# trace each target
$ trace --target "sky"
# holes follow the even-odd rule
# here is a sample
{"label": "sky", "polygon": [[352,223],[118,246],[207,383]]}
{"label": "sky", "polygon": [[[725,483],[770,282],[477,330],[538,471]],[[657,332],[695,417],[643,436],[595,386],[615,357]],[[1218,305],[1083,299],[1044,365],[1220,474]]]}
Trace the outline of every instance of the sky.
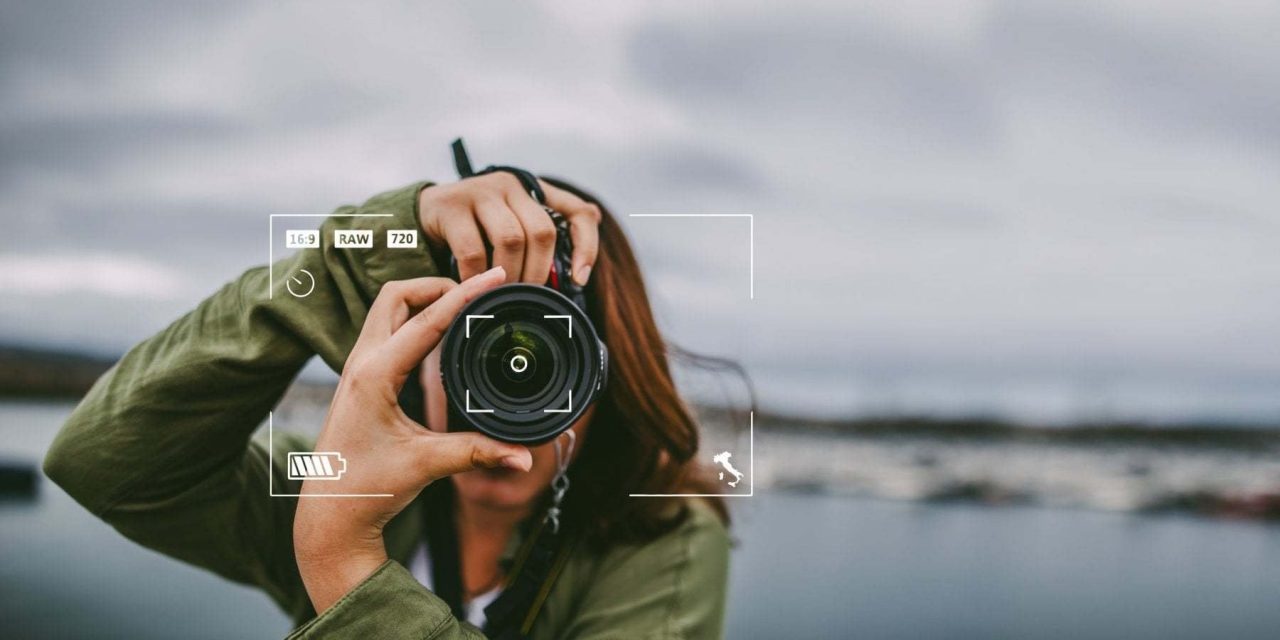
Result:
{"label": "sky", "polygon": [[[246,268],[266,262],[266,223],[271,213],[322,213],[421,178],[453,180],[447,144],[464,135],[477,164],[508,163],[569,179],[603,196],[637,246],[662,327],[672,340],[694,350],[736,357],[749,366],[765,408],[827,416],[886,414],[997,415],[1039,424],[1125,419],[1280,422],[1280,38],[1280,6],[1266,2],[795,2],[263,3],[4,3],[0,46],[0,341],[118,353],[159,329]],[[750,214],[748,218],[630,218],[630,214]]]}

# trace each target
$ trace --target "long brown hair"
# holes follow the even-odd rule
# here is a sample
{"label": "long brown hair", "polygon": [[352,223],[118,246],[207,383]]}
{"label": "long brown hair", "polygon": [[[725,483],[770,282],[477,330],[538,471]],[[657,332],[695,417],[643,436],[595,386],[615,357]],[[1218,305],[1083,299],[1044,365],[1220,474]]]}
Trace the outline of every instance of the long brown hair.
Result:
{"label": "long brown hair", "polygon": [[[570,472],[571,489],[566,496],[565,516],[597,546],[648,541],[678,525],[688,512],[683,498],[628,498],[629,494],[719,493],[709,471],[698,462],[700,432],[692,411],[680,395],[670,370],[670,349],[657,328],[640,268],[630,245],[616,219],[596,196],[562,181],[545,177],[546,181],[600,207],[599,253],[586,290],[587,312],[609,350],[609,375],[606,389],[598,404],[582,449]],[[704,498],[727,525],[730,518],[723,497]]]}

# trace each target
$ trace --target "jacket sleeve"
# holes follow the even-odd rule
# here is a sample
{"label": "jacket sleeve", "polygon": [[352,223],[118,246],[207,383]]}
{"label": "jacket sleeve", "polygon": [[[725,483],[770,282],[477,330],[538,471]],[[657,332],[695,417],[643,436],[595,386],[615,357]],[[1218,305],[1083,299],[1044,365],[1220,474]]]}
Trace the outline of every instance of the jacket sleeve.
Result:
{"label": "jacket sleeve", "polygon": [[[417,194],[426,184],[421,183],[374,197],[359,207],[343,207],[321,225],[322,248],[306,249],[274,265],[272,282],[266,266],[249,270],[161,332],[132,349],[98,381],[68,419],[45,458],[45,473],[81,504],[138,543],[234,580],[262,587],[296,619],[308,615],[311,608],[298,575],[292,549],[292,523],[296,498],[269,497],[269,477],[276,493],[297,493],[298,485],[287,480],[281,453],[306,443],[277,435],[273,469],[269,463],[267,447],[250,439],[305,362],[317,354],[335,371],[341,370],[373,299],[386,281],[437,274],[424,241],[415,249],[379,249],[389,229],[418,229]],[[373,230],[374,249],[334,249],[333,231],[348,228]],[[314,276],[317,285],[309,297],[296,298],[284,289],[286,278],[304,269]]]}
{"label": "jacket sleeve", "polygon": [[417,581],[404,566],[389,559],[377,570],[322,614],[294,631],[287,640],[303,640],[333,638],[376,638],[388,640],[482,640],[486,637],[474,626],[453,616],[447,604]]}

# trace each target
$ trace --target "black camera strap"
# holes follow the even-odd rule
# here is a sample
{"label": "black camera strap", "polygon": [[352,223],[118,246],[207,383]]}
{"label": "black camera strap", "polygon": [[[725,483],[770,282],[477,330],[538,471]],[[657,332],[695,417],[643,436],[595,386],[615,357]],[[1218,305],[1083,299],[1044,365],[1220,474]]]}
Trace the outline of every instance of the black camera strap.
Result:
{"label": "black camera strap", "polygon": [[454,616],[460,620],[466,620],[466,613],[463,603],[463,583],[461,575],[461,553],[454,516],[454,494],[452,483],[447,481],[438,481],[423,491],[426,515],[423,522],[431,569],[432,591],[449,606]]}

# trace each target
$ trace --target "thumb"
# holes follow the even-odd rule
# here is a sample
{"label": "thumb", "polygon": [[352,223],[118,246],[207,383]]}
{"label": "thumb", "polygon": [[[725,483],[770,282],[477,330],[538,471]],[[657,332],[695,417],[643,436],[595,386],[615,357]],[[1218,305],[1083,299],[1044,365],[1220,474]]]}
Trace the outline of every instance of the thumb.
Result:
{"label": "thumb", "polygon": [[418,454],[428,475],[435,479],[480,468],[507,468],[526,472],[532,467],[532,456],[529,450],[524,446],[500,442],[479,433],[467,432],[463,433],[423,433],[419,441]]}

